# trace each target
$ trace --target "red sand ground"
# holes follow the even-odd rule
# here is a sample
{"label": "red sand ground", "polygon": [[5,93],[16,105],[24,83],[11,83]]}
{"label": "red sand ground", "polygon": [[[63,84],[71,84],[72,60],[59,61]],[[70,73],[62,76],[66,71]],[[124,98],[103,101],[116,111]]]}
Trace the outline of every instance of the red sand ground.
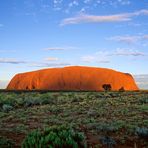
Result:
{"label": "red sand ground", "polygon": [[139,90],[133,78],[130,74],[124,73],[123,73],[109,69],[103,68],[86,67],[80,66],[70,66],[72,67],[56,68],[52,68],[35,71],[32,72],[22,73],[15,75],[7,87],[7,89],[12,90],[24,90],[28,89],[30,90],[34,89],[45,90],[93,90],[97,91],[104,90],[102,86],[104,84],[110,84],[113,91],[114,90],[118,90],[122,88],[123,86],[124,90]]}

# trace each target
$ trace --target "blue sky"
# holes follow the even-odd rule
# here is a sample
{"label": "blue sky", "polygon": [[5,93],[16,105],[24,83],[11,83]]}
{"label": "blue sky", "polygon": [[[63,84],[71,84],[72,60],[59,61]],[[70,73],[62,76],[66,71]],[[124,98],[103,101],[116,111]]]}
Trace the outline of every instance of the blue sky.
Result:
{"label": "blue sky", "polygon": [[101,67],[112,68],[124,72],[128,72],[134,74],[148,74],[148,67],[147,69],[148,61],[148,0],[1,0],[0,3],[0,80],[9,80],[17,73],[35,70],[50,67],[60,67],[74,65],[80,65]]}

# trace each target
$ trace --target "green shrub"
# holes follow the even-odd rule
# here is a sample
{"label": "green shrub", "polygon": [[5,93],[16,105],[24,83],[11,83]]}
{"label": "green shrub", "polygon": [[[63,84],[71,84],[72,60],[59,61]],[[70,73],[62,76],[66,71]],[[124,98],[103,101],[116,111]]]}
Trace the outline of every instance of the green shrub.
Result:
{"label": "green shrub", "polygon": [[121,120],[116,120],[118,121],[115,121],[111,123],[102,123],[98,124],[98,126],[96,128],[98,132],[102,132],[100,131],[107,133],[111,132],[115,132],[120,129],[124,127],[125,126],[125,122]]}
{"label": "green shrub", "polygon": [[7,95],[2,95],[0,98],[0,105],[2,106],[4,104],[8,104],[12,106],[14,105],[16,101],[15,100],[13,97],[13,94],[12,96],[10,95],[5,94]]}
{"label": "green shrub", "polygon": [[12,109],[13,111],[13,107],[12,106],[8,104],[4,104],[2,107],[2,111],[7,112],[11,111]]}
{"label": "green shrub", "polygon": [[116,141],[112,138],[107,136],[103,137],[100,138],[100,139],[102,143],[102,144],[107,145],[108,148],[112,148],[114,144],[115,145],[116,145]]}
{"label": "green shrub", "polygon": [[148,103],[148,96],[142,96],[140,99],[140,104],[144,104]]}
{"label": "green shrub", "polygon": [[45,93],[47,94],[42,94],[40,97],[41,103],[42,105],[47,104],[55,104],[55,103],[57,99],[56,97],[49,93]]}
{"label": "green shrub", "polygon": [[148,138],[148,128],[142,127],[143,128],[138,127],[136,130],[136,134],[141,138]]}
{"label": "green shrub", "polygon": [[0,148],[13,148],[14,147],[14,143],[10,140],[0,136]]}
{"label": "green shrub", "polygon": [[25,98],[24,102],[24,106],[27,107],[33,106],[36,105],[40,105],[41,103],[41,99],[38,97],[28,97],[30,98]]}
{"label": "green shrub", "polygon": [[52,126],[54,127],[47,128],[42,131],[40,130],[36,130],[28,134],[28,135],[23,142],[22,145],[23,148],[31,148],[33,147],[38,148],[42,147],[59,148],[64,148],[66,147],[71,148],[75,148],[82,147],[80,148],[86,147],[84,134],[80,132],[78,132],[71,128],[65,126],[61,126],[57,127],[58,126]]}
{"label": "green shrub", "polygon": [[107,133],[116,131],[116,127],[113,126],[108,124],[104,124],[97,126],[97,128],[98,132],[102,132],[100,131]]}

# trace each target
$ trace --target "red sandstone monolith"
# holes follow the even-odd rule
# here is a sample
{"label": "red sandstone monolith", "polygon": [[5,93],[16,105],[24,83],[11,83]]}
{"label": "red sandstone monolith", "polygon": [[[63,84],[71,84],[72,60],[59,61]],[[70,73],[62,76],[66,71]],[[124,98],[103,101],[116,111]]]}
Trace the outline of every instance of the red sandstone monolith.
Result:
{"label": "red sandstone monolith", "polygon": [[7,87],[8,90],[27,90],[25,89],[33,90],[31,89],[46,90],[86,90],[84,91],[90,90],[99,91],[104,90],[103,85],[109,85],[111,86],[111,90],[120,90],[124,89],[125,90],[129,90],[133,91],[134,90],[138,90],[138,88],[132,76],[132,75],[105,68],[86,67],[82,66],[69,66],[71,67],[57,68],[52,68],[35,71],[31,72],[21,73],[14,76],[10,82]]}

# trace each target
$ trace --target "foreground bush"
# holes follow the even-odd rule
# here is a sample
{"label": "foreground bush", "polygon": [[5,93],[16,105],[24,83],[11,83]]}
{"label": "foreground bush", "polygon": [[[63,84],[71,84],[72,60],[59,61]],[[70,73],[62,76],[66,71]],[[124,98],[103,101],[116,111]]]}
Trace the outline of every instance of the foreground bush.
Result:
{"label": "foreground bush", "polygon": [[84,134],[80,132],[74,130],[74,129],[64,126],[60,126],[58,127],[54,126],[50,128],[48,128],[42,131],[40,130],[36,130],[28,134],[27,136],[23,142],[22,147],[25,148],[33,148],[31,147],[40,148],[47,148],[45,147],[52,148],[67,148],[65,147],[72,148],[84,148],[86,147]]}
{"label": "foreground bush", "polygon": [[14,143],[10,140],[0,136],[0,148],[13,148],[14,147]]}
{"label": "foreground bush", "polygon": [[136,130],[136,134],[141,138],[143,138],[147,139],[148,137],[148,128],[143,127],[141,128],[138,127]]}

